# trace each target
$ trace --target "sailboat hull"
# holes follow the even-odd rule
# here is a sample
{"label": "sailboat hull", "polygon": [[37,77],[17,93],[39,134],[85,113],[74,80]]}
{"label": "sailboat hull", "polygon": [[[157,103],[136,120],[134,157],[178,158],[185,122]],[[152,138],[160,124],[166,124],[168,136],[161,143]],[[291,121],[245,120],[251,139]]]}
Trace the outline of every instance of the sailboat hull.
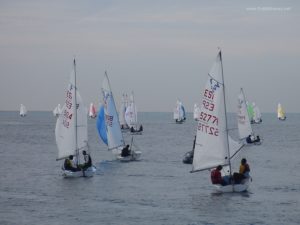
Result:
{"label": "sailboat hull", "polygon": [[244,192],[248,190],[250,183],[251,178],[247,178],[249,179],[244,180],[244,182],[240,184],[226,185],[227,186],[218,185],[214,185],[216,192],[223,193],[227,193],[240,192]]}
{"label": "sailboat hull", "polygon": [[95,174],[96,170],[96,168],[97,167],[93,166],[88,168],[84,171],[78,171],[74,172],[69,170],[62,170],[62,176],[66,178],[70,178],[83,177],[91,177]]}
{"label": "sailboat hull", "polygon": [[125,157],[121,156],[121,149],[115,149],[111,151],[113,152],[113,153],[116,157],[116,159],[122,162],[126,162],[138,160],[140,159],[141,153],[140,151],[133,151],[133,154],[130,155]]}

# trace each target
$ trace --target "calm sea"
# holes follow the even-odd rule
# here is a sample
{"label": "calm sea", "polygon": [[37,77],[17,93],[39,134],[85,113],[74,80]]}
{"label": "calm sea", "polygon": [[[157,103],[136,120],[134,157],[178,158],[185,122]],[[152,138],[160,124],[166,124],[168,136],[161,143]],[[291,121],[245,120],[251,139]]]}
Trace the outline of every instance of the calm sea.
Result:
{"label": "calm sea", "polygon": [[[190,174],[191,166],[181,163],[184,153],[191,150],[197,123],[189,116],[185,124],[178,125],[173,122],[171,113],[140,113],[139,118],[145,129],[143,135],[135,137],[135,142],[142,152],[142,158],[139,162],[121,163],[113,160],[112,154],[100,140],[95,127],[95,120],[89,118],[89,142],[92,152],[93,161],[99,170],[93,178],[63,179],[60,174],[61,161],[56,161],[57,151],[54,134],[56,120],[50,112],[29,112],[27,117],[21,119],[17,112],[0,112],[0,225],[7,225],[111,225],[117,224],[124,225],[148,225],[175,224],[182,225],[217,224],[300,224],[300,114],[288,114],[286,122],[278,121],[275,114],[263,114],[263,124],[254,125],[254,131],[264,139],[262,146],[245,147],[232,165],[237,169],[241,157],[246,157],[250,165],[253,179],[249,192],[241,194],[215,194],[210,184],[209,171]],[[229,114],[229,123],[233,137],[237,137],[235,114]],[[126,135],[126,141],[131,138]]]}

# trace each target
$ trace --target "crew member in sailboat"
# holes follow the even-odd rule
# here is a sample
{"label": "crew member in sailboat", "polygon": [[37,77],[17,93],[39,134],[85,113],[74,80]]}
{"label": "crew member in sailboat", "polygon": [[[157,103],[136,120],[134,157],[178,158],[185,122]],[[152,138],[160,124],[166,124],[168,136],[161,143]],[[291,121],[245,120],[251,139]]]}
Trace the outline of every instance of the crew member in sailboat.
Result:
{"label": "crew member in sailboat", "polygon": [[221,171],[223,167],[220,164],[218,167],[211,171],[211,178],[212,184],[219,184],[223,186],[228,185],[228,183],[221,175]]}
{"label": "crew member in sailboat", "polygon": [[82,165],[81,166],[83,170],[85,170],[90,167],[92,166],[92,160],[90,155],[84,150],[83,152],[82,150],[82,153],[84,157],[84,162],[86,162]]}
{"label": "crew member in sailboat", "polygon": [[64,168],[65,170],[69,170],[73,172],[80,171],[81,169],[75,166],[75,163],[73,159],[73,155],[70,155],[68,159],[67,157],[64,162]]}
{"label": "crew member in sailboat", "polygon": [[121,156],[124,157],[131,155],[130,154],[129,145],[127,145],[122,149]]}
{"label": "crew member in sailboat", "polygon": [[241,161],[241,164],[239,169],[239,173],[234,173],[233,175],[234,181],[236,184],[241,183],[242,180],[250,177],[250,167],[245,158],[244,157]]}

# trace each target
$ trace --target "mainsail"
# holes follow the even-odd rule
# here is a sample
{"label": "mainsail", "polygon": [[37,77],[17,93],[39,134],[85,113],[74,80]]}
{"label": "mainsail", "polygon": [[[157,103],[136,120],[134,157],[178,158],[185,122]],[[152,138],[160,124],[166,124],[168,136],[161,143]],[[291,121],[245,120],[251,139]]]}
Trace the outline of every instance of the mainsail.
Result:
{"label": "mainsail", "polygon": [[279,103],[278,102],[277,113],[278,119],[283,120],[286,118],[284,109],[283,108],[281,104]]}
{"label": "mainsail", "polygon": [[134,94],[132,93],[130,97],[130,101],[126,109],[125,116],[125,120],[130,129],[131,128],[137,129],[137,111],[134,99]]}
{"label": "mainsail", "polygon": [[82,99],[80,95],[76,86],[76,70],[75,58],[74,61],[74,68],[72,72],[70,77],[70,81],[66,93],[66,97],[65,102],[62,108],[62,114],[60,114],[57,120],[55,130],[56,142],[58,149],[58,159],[62,159],[67,157],[70,155],[75,155],[78,157],[80,150],[88,149],[87,124],[87,110],[83,103]]}
{"label": "mainsail", "polygon": [[213,168],[219,165],[230,165],[230,157],[237,152],[241,145],[228,137],[228,134],[226,112],[225,95],[223,73],[221,53],[220,50],[212,68],[208,75],[208,79],[203,92],[202,105],[201,103],[200,114],[197,129],[196,143],[194,152],[193,167],[192,172],[204,170]]}
{"label": "mainsail", "polygon": [[250,121],[249,116],[247,109],[246,101],[244,93],[242,87],[238,96],[238,110],[237,114],[238,126],[239,135],[240,139],[242,139],[246,138],[250,135],[254,133],[253,132]]}
{"label": "mainsail", "polygon": [[117,112],[113,95],[111,89],[108,77],[106,71],[105,74],[104,79],[102,84],[102,88],[104,107],[104,114],[107,134],[108,146],[109,150],[117,148],[125,145],[122,133],[120,127],[118,116]]}
{"label": "mainsail", "polygon": [[25,106],[26,105],[21,104],[20,107],[20,116],[26,116],[27,114],[27,110]]}

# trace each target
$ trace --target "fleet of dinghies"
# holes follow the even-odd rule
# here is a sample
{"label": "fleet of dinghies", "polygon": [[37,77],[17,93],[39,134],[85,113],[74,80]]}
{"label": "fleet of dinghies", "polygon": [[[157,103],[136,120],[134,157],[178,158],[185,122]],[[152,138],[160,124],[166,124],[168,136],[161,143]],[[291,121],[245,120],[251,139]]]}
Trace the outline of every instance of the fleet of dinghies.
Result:
{"label": "fleet of dinghies", "polygon": [[[102,101],[97,114],[94,104],[90,103],[89,112],[84,105],[77,86],[76,79],[76,63],[74,58],[73,67],[65,97],[65,101],[62,107],[58,104],[53,111],[53,115],[57,117],[55,131],[55,136],[58,152],[57,160],[62,160],[71,159],[75,164],[76,170],[67,169],[62,165],[62,175],[65,177],[90,177],[94,175],[97,168],[90,163],[88,167],[84,167],[86,160],[86,151],[90,156],[90,151],[88,143],[88,128],[87,117],[97,118],[96,123],[97,130],[102,141],[113,154],[117,160],[125,162],[137,160],[141,158],[141,152],[138,147],[134,144],[134,134],[141,134],[143,129],[142,125],[138,123],[137,110],[133,91],[128,99],[127,93],[122,95],[119,113],[117,112],[114,98],[109,79],[107,73],[105,72],[102,84]],[[226,168],[228,176],[233,178],[231,165],[236,156],[243,148],[244,144],[255,143],[261,143],[259,139],[254,140],[255,136],[251,124],[256,123],[258,124],[262,122],[260,110],[255,103],[249,104],[246,99],[243,89],[241,88],[238,96],[237,115],[238,133],[240,141],[233,140],[229,134],[226,105],[225,86],[221,51],[219,51],[216,59],[208,75],[207,81],[203,92],[201,104],[194,104],[193,117],[197,122],[196,133],[192,150],[188,152],[184,155],[183,163],[192,164],[192,173],[201,171],[210,170],[222,166]],[[248,177],[237,183],[232,179],[227,185],[221,184],[213,184],[214,189],[219,192],[240,192],[247,191],[252,178]],[[185,109],[181,101],[177,99],[173,117],[176,123],[183,123],[186,119],[186,114]],[[286,120],[285,112],[279,102],[277,112],[279,120]],[[126,145],[122,130],[130,130],[131,138]],[[20,116],[26,116],[27,112],[26,107],[21,103],[20,110]]]}

